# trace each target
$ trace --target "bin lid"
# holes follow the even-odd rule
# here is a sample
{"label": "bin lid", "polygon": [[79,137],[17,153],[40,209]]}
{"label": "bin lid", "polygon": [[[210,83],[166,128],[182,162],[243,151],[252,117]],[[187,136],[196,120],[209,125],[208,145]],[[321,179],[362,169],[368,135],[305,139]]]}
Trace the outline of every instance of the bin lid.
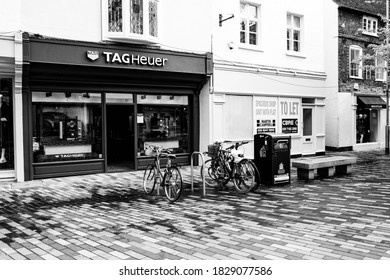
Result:
{"label": "bin lid", "polygon": [[265,133],[261,133],[256,135],[261,135],[266,137],[270,137],[274,139],[277,138],[282,138],[286,139],[286,138],[290,139],[291,137],[291,135],[287,134],[279,133],[275,133],[269,134]]}

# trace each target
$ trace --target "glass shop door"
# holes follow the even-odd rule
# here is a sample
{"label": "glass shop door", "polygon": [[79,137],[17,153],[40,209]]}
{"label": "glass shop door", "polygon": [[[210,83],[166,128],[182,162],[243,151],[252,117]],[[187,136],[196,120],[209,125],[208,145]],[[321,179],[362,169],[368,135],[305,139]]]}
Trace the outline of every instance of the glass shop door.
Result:
{"label": "glass shop door", "polygon": [[126,104],[112,104],[106,103],[106,122],[107,156],[107,172],[120,172],[134,170],[135,166],[134,161],[135,156],[134,151],[135,151],[134,134],[134,105]]}

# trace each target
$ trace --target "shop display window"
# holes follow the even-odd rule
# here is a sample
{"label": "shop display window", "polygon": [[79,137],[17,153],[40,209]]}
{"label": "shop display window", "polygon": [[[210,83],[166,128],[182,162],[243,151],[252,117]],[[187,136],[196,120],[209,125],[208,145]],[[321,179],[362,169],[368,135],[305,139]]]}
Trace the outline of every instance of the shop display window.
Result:
{"label": "shop display window", "polygon": [[14,169],[14,150],[13,127],[13,110],[12,89],[13,87],[11,78],[1,78],[0,81],[0,144],[1,148],[0,153],[0,170]]}
{"label": "shop display window", "polygon": [[[357,144],[361,143],[365,143],[374,142],[371,138],[372,138],[370,124],[370,119],[371,111],[368,109],[361,109],[361,108],[357,110],[356,121],[356,130],[357,134],[356,137],[356,142]],[[376,110],[375,113],[377,113]]]}
{"label": "shop display window", "polygon": [[189,153],[189,137],[188,124],[189,120],[188,115],[188,98],[185,96],[169,96],[159,95],[155,96],[149,95],[140,95],[137,97],[138,107],[137,117],[138,135],[138,156],[150,156],[151,152],[147,145],[156,145],[171,149],[173,153]]}
{"label": "shop display window", "polygon": [[103,158],[102,143],[102,114],[101,93],[95,93],[55,92],[33,92],[32,95],[33,153],[33,159],[34,163],[48,162],[67,161],[91,159],[99,159]]}

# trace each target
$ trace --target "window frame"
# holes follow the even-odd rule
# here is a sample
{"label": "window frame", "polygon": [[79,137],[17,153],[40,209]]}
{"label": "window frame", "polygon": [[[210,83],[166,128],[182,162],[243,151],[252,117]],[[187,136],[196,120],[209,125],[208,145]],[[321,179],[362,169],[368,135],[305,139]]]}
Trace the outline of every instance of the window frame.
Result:
{"label": "window frame", "polygon": [[[239,44],[241,48],[260,50],[261,48],[261,4],[250,1],[240,1],[240,5],[239,10],[240,8],[239,16],[240,14],[239,23]],[[244,16],[241,12],[241,5],[245,5],[245,10],[247,10],[249,6],[252,6],[256,8],[257,12],[257,17],[251,17],[247,16],[248,12],[247,13],[246,11]],[[241,28],[241,24],[242,20],[245,20],[245,43],[241,42],[241,32],[243,31]],[[250,21],[255,21],[257,25],[257,29],[256,33],[250,31],[249,24]],[[251,33],[256,34],[256,44],[250,44],[250,35]]]}
{"label": "window frame", "polygon": [[[362,33],[366,35],[374,36],[378,37],[378,19],[373,17],[365,16],[363,16],[362,21],[362,28],[363,32]],[[375,22],[375,27],[373,27],[373,26]],[[371,27],[373,28],[368,28]]]}
{"label": "window frame", "polygon": [[[304,30],[303,26],[304,22],[304,16],[299,14],[288,12],[287,11],[286,18],[286,32],[287,30],[286,39],[286,43],[290,43],[286,45],[286,49],[287,53],[294,54],[303,54],[303,41],[304,37],[303,36]],[[294,41],[293,37],[294,31],[295,31],[299,32],[298,49],[299,50],[294,50]],[[299,18],[299,27],[294,26],[294,17]],[[288,19],[287,17],[291,17],[291,25],[289,24]]]}
{"label": "window frame", "polygon": [[[32,131],[33,142],[32,151],[33,157],[32,161],[33,165],[38,164],[57,163],[75,161],[80,162],[92,160],[100,160],[104,159],[103,130],[103,125],[101,121],[103,117],[103,97],[101,92],[57,91],[31,91],[32,110],[31,114],[32,122]],[[50,130],[45,132],[43,122],[39,124],[38,119],[43,120],[45,113],[48,117],[45,123],[49,126]],[[95,116],[98,119],[90,118],[91,109],[96,109],[99,114]],[[71,132],[67,132],[65,127],[69,127],[66,122],[73,123]],[[66,147],[70,150],[59,152],[58,145],[60,142],[60,146]],[[50,153],[46,153],[45,149],[51,149]],[[77,114],[76,109],[80,110],[82,114]],[[94,121],[98,125],[93,127]],[[78,118],[82,115],[85,118]],[[75,113],[70,116],[70,112]],[[60,121],[66,121],[61,124]],[[56,108],[53,110],[49,109]]]}
{"label": "window frame", "polygon": [[[387,61],[385,60],[379,61],[379,59],[377,55],[375,58],[375,81],[379,81],[386,82],[387,80]],[[383,66],[381,65],[384,64]],[[384,69],[381,69],[382,68]]]}
{"label": "window frame", "polygon": [[[359,79],[363,79],[363,58],[362,60],[363,54],[363,48],[359,46],[355,45],[351,45],[349,48],[348,67],[349,72],[349,76],[350,78]],[[352,63],[351,57],[352,59],[352,51],[359,51],[360,57],[361,58],[359,62],[360,63],[354,63],[358,65],[357,74],[356,76],[352,75],[352,71],[357,71],[351,67],[353,62]]]}
{"label": "window frame", "polygon": [[[142,9],[143,13],[142,18],[143,33],[141,34],[131,32],[130,23],[131,19],[130,14],[130,0],[122,0],[122,32],[115,32],[109,31],[108,12],[108,0],[102,0],[102,40],[123,41],[144,44],[144,43],[151,44],[158,44],[160,39],[160,23],[161,21],[159,11],[159,0],[143,0],[143,4]],[[156,20],[157,32],[157,36],[150,35],[150,28],[149,5],[150,1],[157,2],[157,16]]]}

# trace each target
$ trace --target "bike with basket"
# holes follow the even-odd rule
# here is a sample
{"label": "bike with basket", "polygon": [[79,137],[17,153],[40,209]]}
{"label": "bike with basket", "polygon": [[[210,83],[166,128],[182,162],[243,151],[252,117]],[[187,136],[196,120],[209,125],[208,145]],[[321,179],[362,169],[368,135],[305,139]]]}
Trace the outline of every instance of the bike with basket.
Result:
{"label": "bike with basket", "polygon": [[222,142],[215,142],[208,146],[208,151],[203,154],[207,155],[211,159],[206,160],[201,169],[201,175],[208,186],[226,186],[230,180],[233,182],[235,188],[238,193],[246,193],[257,188],[260,180],[260,175],[254,163],[249,159],[244,157],[244,153],[241,147],[249,142],[245,141],[238,141],[231,145],[225,148],[223,147],[228,143],[233,143],[230,141],[226,141]]}

